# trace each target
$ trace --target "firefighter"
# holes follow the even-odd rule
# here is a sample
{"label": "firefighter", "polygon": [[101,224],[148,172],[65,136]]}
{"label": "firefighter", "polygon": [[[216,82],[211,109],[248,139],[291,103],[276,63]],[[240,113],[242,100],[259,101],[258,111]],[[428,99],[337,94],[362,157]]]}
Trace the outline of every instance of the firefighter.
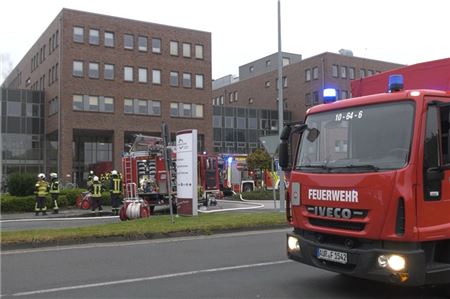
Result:
{"label": "firefighter", "polygon": [[50,193],[53,206],[53,214],[57,214],[59,212],[58,201],[59,193],[60,193],[58,177],[57,173],[51,173],[50,176],[51,180],[50,185]]}
{"label": "firefighter", "polygon": [[110,179],[109,189],[111,197],[112,211],[113,215],[119,215],[120,197],[122,190],[122,183],[121,179],[116,170],[112,170],[111,172]]}
{"label": "firefighter", "polygon": [[94,176],[95,176],[94,172],[91,170],[89,173],[89,175],[87,179],[87,186],[88,188],[92,185]]}
{"label": "firefighter", "polygon": [[45,174],[41,173],[38,176],[38,180],[35,185],[36,202],[35,207],[35,215],[38,216],[41,211],[43,215],[47,215],[46,210],[47,210],[45,200],[46,202],[46,197],[48,193],[49,187],[48,183],[45,180]]}
{"label": "firefighter", "polygon": [[102,205],[102,193],[105,189],[104,187],[99,180],[98,176],[94,176],[93,179],[92,183],[88,188],[92,195],[91,194],[92,202],[92,214],[94,214],[97,207],[99,213],[103,210]]}

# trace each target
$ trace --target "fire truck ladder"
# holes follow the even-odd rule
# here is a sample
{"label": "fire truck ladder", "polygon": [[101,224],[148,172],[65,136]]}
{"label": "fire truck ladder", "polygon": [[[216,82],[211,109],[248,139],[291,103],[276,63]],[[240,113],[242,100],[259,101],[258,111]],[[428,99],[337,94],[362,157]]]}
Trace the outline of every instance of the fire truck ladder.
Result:
{"label": "fire truck ladder", "polygon": [[128,157],[124,159],[124,166],[125,180],[125,184],[127,185],[132,182],[132,158],[130,157]]}
{"label": "fire truck ladder", "polygon": [[126,183],[126,194],[125,194],[127,199],[137,199],[137,192],[136,183]]}

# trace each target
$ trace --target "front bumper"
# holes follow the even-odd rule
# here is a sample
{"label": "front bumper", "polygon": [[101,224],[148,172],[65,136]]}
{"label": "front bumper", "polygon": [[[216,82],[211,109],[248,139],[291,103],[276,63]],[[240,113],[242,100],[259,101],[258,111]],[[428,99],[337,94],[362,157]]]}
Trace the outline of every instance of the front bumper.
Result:
{"label": "front bumper", "polygon": [[[290,236],[295,237],[298,241],[299,249],[290,250],[287,243],[287,254],[290,259],[319,268],[352,276],[373,280],[411,286],[417,286],[426,284],[441,283],[442,278],[450,279],[450,268],[438,272],[434,271],[427,271],[426,254],[419,246],[405,246],[405,243],[398,243],[396,247],[391,245],[387,250],[382,244],[382,242],[367,242],[362,245],[356,240],[352,240],[354,246],[346,246],[337,242],[327,242],[327,237],[315,239],[313,233],[295,232],[287,233],[287,241]],[[381,255],[390,255],[395,254],[405,257],[406,263],[405,269],[400,271],[394,271],[387,267],[380,266],[377,258]],[[317,253],[319,248],[346,254],[347,260],[346,264],[317,258]]]}

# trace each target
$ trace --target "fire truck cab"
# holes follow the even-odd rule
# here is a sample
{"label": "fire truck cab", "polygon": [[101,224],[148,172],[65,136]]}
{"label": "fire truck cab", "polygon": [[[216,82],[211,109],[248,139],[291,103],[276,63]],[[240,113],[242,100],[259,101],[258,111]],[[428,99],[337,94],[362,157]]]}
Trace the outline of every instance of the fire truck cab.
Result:
{"label": "fire truck cab", "polygon": [[[285,170],[290,170],[289,185],[286,195],[286,211],[288,223],[294,230],[286,235],[287,254],[290,259],[316,267],[353,276],[404,285],[450,284],[450,274],[450,92],[434,90],[403,90],[403,77],[392,75],[389,85],[389,92],[336,101],[333,90],[324,90],[325,103],[311,108],[307,112],[305,122],[288,124],[282,133],[280,148],[280,166]],[[289,142],[294,134],[299,135],[298,145],[293,145],[292,163],[289,163]]]}

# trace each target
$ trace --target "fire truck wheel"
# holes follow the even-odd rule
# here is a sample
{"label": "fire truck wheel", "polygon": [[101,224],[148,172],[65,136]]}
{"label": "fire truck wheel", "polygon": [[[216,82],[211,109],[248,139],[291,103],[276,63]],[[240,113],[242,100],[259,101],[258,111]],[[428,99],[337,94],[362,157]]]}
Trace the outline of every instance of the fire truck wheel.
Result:
{"label": "fire truck wheel", "polygon": [[144,206],[141,205],[140,210],[140,218],[145,218],[149,217],[150,213],[148,208]]}
{"label": "fire truck wheel", "polygon": [[150,214],[154,214],[155,206],[149,206]]}
{"label": "fire truck wheel", "polygon": [[119,217],[121,221],[126,221],[127,219],[125,206],[122,206],[119,212]]}
{"label": "fire truck wheel", "polygon": [[81,209],[88,210],[90,207],[90,201],[87,199],[83,199],[81,203]]}
{"label": "fire truck wheel", "polygon": [[81,199],[82,201],[81,195],[78,195],[76,198],[76,206],[77,208],[81,208]]}

